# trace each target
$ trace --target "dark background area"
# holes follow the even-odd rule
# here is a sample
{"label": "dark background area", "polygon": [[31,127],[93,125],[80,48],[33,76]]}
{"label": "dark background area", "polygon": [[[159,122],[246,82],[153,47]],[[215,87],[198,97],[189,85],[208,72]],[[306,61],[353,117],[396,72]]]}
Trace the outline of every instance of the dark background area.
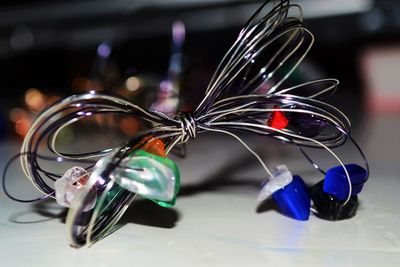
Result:
{"label": "dark background area", "polygon": [[[0,94],[0,105],[3,133],[13,134],[13,125],[7,122],[11,108],[24,107],[24,93],[31,88],[39,88],[44,94],[62,96],[74,93],[73,82],[76,77],[97,78],[96,49],[100,43],[105,42],[111,46],[112,51],[108,64],[112,64],[115,77],[102,89],[108,89],[121,78],[129,74],[150,74],[161,79],[166,74],[170,54],[171,32],[171,24],[178,19],[185,23],[187,34],[183,50],[184,58],[184,72],[182,86],[183,104],[190,106],[195,105],[206,86],[214,69],[236,37],[243,23],[261,2],[256,1],[148,1],[118,0],[112,1],[2,1],[0,5],[0,72],[2,83]],[[363,86],[363,78],[360,72],[360,55],[365,48],[376,45],[396,43],[400,37],[400,3],[396,1],[354,1],[365,4],[358,9],[348,10],[343,6],[341,11],[330,11],[329,6],[336,2],[342,6],[344,1],[309,1],[296,1],[303,5],[303,9],[318,3],[318,7],[309,15],[305,10],[305,22],[309,29],[315,34],[316,42],[307,59],[299,71],[309,78],[322,77],[335,77],[341,81],[340,91],[332,100],[340,107],[356,116],[362,112],[364,92]],[[353,103],[352,108],[346,103]]]}

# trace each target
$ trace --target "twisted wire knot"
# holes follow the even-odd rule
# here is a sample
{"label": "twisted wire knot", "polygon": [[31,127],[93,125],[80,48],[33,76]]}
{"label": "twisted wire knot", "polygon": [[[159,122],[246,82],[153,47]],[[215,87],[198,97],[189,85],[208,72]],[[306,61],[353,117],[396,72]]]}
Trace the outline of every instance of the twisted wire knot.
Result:
{"label": "twisted wire knot", "polygon": [[180,122],[181,136],[180,143],[186,143],[189,139],[190,138],[194,139],[196,137],[197,131],[197,122],[192,113],[186,112],[181,112],[175,116],[175,120],[176,119]]}

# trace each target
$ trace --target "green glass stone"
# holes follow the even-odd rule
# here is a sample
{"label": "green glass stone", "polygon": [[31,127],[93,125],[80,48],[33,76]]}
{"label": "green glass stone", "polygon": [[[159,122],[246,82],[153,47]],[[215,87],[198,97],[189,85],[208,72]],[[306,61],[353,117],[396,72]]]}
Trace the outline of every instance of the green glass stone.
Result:
{"label": "green glass stone", "polygon": [[114,172],[112,176],[116,183],[123,188],[136,193],[164,207],[170,207],[174,205],[176,200],[176,196],[180,187],[180,175],[178,167],[172,160],[155,155],[142,150],[137,150],[120,162],[119,167]]}
{"label": "green glass stone", "polygon": [[110,208],[109,206],[112,201],[121,193],[123,189],[120,186],[116,185],[112,188],[106,194],[103,202],[101,203],[98,200],[96,203],[96,209],[101,204],[100,213],[101,213]]}

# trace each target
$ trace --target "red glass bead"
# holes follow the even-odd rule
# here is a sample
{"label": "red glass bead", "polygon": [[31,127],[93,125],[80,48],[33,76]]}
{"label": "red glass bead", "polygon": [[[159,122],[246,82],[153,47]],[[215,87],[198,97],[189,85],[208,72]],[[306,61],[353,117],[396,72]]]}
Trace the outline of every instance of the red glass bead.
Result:
{"label": "red glass bead", "polygon": [[[283,112],[278,110],[274,110],[270,119],[268,120],[267,125],[278,130],[281,130],[287,127],[289,120],[288,120]],[[278,109],[279,109],[278,105],[273,108]]]}

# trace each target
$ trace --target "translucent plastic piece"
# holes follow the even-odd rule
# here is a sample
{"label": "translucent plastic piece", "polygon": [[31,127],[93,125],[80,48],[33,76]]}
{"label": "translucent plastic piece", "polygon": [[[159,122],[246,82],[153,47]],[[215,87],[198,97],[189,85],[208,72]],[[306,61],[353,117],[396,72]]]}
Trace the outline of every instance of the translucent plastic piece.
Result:
{"label": "translucent plastic piece", "polygon": [[[84,168],[76,166],[67,170],[62,177],[55,181],[54,185],[55,187],[56,199],[57,203],[61,205],[69,208],[72,202],[79,192],[83,191],[83,189],[87,182],[88,178],[88,174]],[[84,209],[85,212],[91,210],[95,206],[96,200],[96,192],[94,188],[91,193],[90,202],[89,200]]]}
{"label": "translucent plastic piece", "polygon": [[162,206],[168,207],[174,205],[177,193],[178,193],[180,185],[180,176],[178,168],[174,162],[167,158],[160,157],[142,150],[138,150],[130,156],[123,159],[120,163],[120,168],[114,172],[113,177],[112,177],[118,185],[132,192],[134,192],[157,203]]}
{"label": "translucent plastic piece", "polygon": [[301,177],[297,176],[293,176],[292,182],[283,188],[273,193],[273,197],[279,208],[282,213],[294,219],[303,221],[308,220],[310,212],[311,200],[308,190],[304,182]]}
{"label": "translucent plastic piece", "polygon": [[281,189],[292,182],[293,177],[291,173],[288,169],[286,165],[278,165],[273,172],[273,176],[263,185],[258,196],[258,202],[261,202],[269,198],[276,191]]}

